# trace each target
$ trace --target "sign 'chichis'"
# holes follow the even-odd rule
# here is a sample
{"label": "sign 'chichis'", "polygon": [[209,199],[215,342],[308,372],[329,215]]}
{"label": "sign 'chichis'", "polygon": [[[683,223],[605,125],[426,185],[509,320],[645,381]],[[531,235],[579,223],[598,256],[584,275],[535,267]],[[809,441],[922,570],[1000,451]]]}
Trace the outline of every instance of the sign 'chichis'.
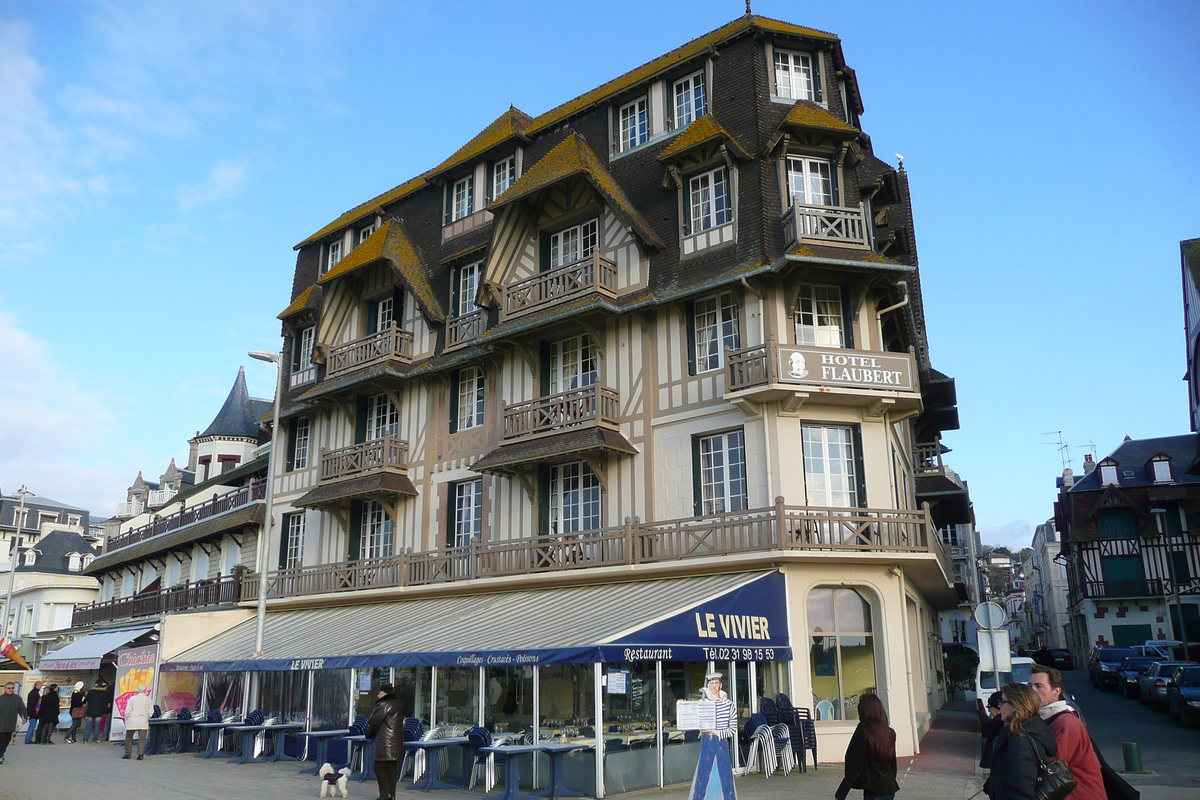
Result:
{"label": "sign 'chichis'", "polygon": [[694,612],[698,637],[711,638],[757,640],[766,640],[770,638],[768,618],[761,616],[702,613]]}

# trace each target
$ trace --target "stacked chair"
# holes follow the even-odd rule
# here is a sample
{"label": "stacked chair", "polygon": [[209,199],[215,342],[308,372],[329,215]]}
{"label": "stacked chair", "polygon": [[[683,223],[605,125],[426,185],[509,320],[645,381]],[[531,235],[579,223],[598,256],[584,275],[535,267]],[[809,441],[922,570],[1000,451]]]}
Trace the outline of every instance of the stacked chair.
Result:
{"label": "stacked chair", "polygon": [[751,715],[745,731],[750,744],[746,764],[746,771],[761,770],[768,779],[777,769],[782,769],[787,776],[797,764],[792,748],[787,726],[783,724],[772,725],[764,713],[758,712]]}
{"label": "stacked chair", "polygon": [[817,769],[817,748],[815,726],[809,709],[796,709],[786,694],[781,693],[776,696],[775,704],[782,723],[787,725],[793,750],[797,758],[801,771],[806,771],[806,751],[811,750],[814,769]]}

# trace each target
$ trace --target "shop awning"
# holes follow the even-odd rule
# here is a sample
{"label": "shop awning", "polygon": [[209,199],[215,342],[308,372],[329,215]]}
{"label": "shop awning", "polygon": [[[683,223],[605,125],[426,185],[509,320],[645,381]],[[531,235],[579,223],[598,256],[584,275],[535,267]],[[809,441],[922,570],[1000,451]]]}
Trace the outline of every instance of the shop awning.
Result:
{"label": "shop awning", "polygon": [[148,631],[155,630],[155,625],[104,631],[95,631],[42,658],[39,664],[40,670],[49,671],[91,670],[99,668],[104,655],[132,641]]}
{"label": "shop awning", "polygon": [[783,574],[771,571],[435,598],[270,613],[267,617],[263,650],[270,658],[255,659],[255,621],[247,621],[162,664],[165,671],[271,671],[409,666],[514,665],[642,661],[791,660]]}

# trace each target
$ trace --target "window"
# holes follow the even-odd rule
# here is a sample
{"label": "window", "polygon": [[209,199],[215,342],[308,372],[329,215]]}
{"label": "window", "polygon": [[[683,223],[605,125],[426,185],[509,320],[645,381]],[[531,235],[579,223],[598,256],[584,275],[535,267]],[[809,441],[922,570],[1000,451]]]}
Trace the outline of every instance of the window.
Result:
{"label": "window", "polygon": [[853,430],[848,427],[812,425],[805,425],[801,428],[807,505],[819,507],[852,508],[859,505],[857,458]]}
{"label": "window", "polygon": [[451,432],[482,426],[484,421],[484,409],[485,383],[483,370],[478,367],[467,367],[457,372],[456,401],[456,413]]}
{"label": "window", "polygon": [[72,572],[78,572],[82,569],[81,554],[77,553],[68,553],[68,569]]}
{"label": "window", "polygon": [[492,181],[492,189],[491,198],[496,199],[516,181],[516,154],[493,164]]}
{"label": "window", "polygon": [[846,327],[843,315],[842,289],[838,286],[818,284],[804,284],[799,287],[794,321],[796,342],[800,345],[810,345],[826,347],[847,347]]}
{"label": "window", "polygon": [[58,515],[54,513],[44,512],[39,512],[39,527],[48,524],[53,524],[58,522]]}
{"label": "window", "polygon": [[227,539],[222,545],[221,560],[221,566],[220,570],[222,574],[227,575],[233,574],[234,568],[238,563],[240,559],[240,550],[236,542],[231,539]]}
{"label": "window", "polygon": [[707,113],[705,90],[705,73],[701,71],[675,82],[673,90],[675,123],[677,128],[685,127],[696,119]]}
{"label": "window", "polygon": [[398,409],[385,392],[368,398],[367,403],[367,420],[366,436],[368,440],[380,439],[386,436],[396,436],[398,432]]}
{"label": "window", "polygon": [[25,552],[24,562],[25,566],[32,566],[36,565],[36,560],[41,551],[34,549],[30,549]]}
{"label": "window", "polygon": [[29,509],[24,509],[18,508],[14,513],[14,520],[16,528],[19,530],[26,527],[28,519]]}
{"label": "window", "polygon": [[1101,485],[1115,485],[1118,483],[1117,470],[1117,463],[1106,460],[1100,463],[1101,481]]}
{"label": "window", "polygon": [[747,506],[746,466],[744,436],[743,431],[739,430],[699,438],[697,442],[699,491],[698,515],[707,515],[746,510]]}
{"label": "window", "polygon": [[720,168],[689,178],[689,233],[696,233],[714,228],[732,221],[732,211],[725,166]]}
{"label": "window", "polygon": [[647,99],[643,97],[621,107],[619,111],[619,150],[623,152],[645,143],[649,139]]}
{"label": "window", "polygon": [[326,272],[333,268],[342,258],[342,240],[330,242],[327,249],[327,257],[324,272]]}
{"label": "window", "polygon": [[302,417],[290,419],[289,424],[288,456],[286,467],[288,471],[307,469],[309,465],[309,456],[311,432],[310,419]]}
{"label": "window", "polygon": [[82,556],[82,569],[85,569],[91,565],[95,558],[95,556],[91,554],[86,554]]}
{"label": "window", "polygon": [[876,677],[871,604],[858,590],[851,588],[818,587],[811,591],[807,600],[808,626],[811,638],[811,674],[816,720],[853,720],[858,718],[857,707],[861,695],[876,692]]}
{"label": "window", "polygon": [[1155,482],[1172,482],[1169,457],[1163,456],[1156,456],[1152,462],[1153,468],[1153,478]]}
{"label": "window", "polygon": [[306,517],[304,512],[285,514],[283,529],[283,538],[281,545],[279,565],[281,569],[292,569],[301,566],[303,550],[303,544],[306,522]]}
{"label": "window", "polygon": [[72,527],[76,527],[80,526],[81,522],[81,515],[68,515],[67,524]]}
{"label": "window", "polygon": [[450,546],[455,547],[467,547],[472,539],[477,539],[481,536],[483,503],[482,496],[483,484],[482,479],[458,482],[452,485],[454,509],[453,515]]}
{"label": "window", "polygon": [[568,463],[549,467],[549,529],[552,534],[561,534],[597,530],[601,527],[600,512],[600,481],[586,462]]}
{"label": "window", "polygon": [[358,243],[360,244],[366,240],[376,229],[376,225],[372,224],[358,231]]}
{"label": "window", "polygon": [[591,256],[598,244],[598,220],[591,220],[550,235],[549,240],[550,253],[549,266],[553,268],[571,264]]}
{"label": "window", "polygon": [[296,373],[313,367],[312,357],[315,335],[315,327],[310,327],[300,330],[293,342],[292,363],[292,372]]}
{"label": "window", "polygon": [[457,316],[463,316],[473,312],[477,309],[476,300],[481,262],[463,265],[456,268],[452,288],[452,312]]}
{"label": "window", "polygon": [[837,205],[836,188],[834,165],[829,160],[799,156],[787,156],[787,173],[790,204],[832,206]]}
{"label": "window", "polygon": [[774,53],[775,92],[778,97],[796,100],[808,100],[820,102],[819,87],[819,80],[814,81],[814,60],[811,54],[777,50]]}
{"label": "window", "polygon": [[597,358],[596,349],[586,334],[551,343],[549,347],[548,359],[546,367],[548,371],[548,394],[555,394],[591,386],[597,382]]}
{"label": "window", "polygon": [[392,555],[393,535],[393,526],[383,507],[379,502],[373,500],[363,502],[361,520],[361,558],[366,559],[378,558]]}
{"label": "window", "polygon": [[221,468],[221,474],[223,474],[237,468],[241,457],[233,456],[220,456],[219,461]]}
{"label": "window", "polygon": [[369,332],[373,333],[390,330],[395,318],[395,302],[394,297],[386,297],[370,304],[370,311]]}
{"label": "window", "polygon": [[471,215],[474,211],[473,198],[473,175],[468,175],[454,183],[450,188],[448,197],[447,224]]}
{"label": "window", "polygon": [[168,558],[166,572],[167,582],[169,586],[176,586],[182,582],[182,565],[180,561],[177,557]]}
{"label": "window", "polygon": [[725,348],[736,350],[741,348],[738,304],[733,294],[727,292],[696,301],[694,309],[695,355],[697,373],[722,368]]}

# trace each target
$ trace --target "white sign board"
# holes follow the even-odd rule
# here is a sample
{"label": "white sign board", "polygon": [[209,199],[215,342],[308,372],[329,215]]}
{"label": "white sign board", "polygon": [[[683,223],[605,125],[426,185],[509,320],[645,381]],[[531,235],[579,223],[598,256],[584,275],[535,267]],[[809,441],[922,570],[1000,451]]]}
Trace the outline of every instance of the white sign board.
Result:
{"label": "white sign board", "polygon": [[716,702],[704,700],[701,701],[677,701],[677,720],[676,727],[680,730],[716,730]]}
{"label": "white sign board", "polygon": [[989,671],[1012,672],[1011,658],[1009,630],[1003,629],[992,629],[986,630],[980,629],[978,633],[978,640],[980,661],[979,666],[981,670]]}
{"label": "white sign board", "polygon": [[974,616],[977,624],[980,628],[991,629],[1004,627],[1008,619],[1008,615],[1004,608],[998,604],[993,602],[986,602],[979,605],[974,612]]}

